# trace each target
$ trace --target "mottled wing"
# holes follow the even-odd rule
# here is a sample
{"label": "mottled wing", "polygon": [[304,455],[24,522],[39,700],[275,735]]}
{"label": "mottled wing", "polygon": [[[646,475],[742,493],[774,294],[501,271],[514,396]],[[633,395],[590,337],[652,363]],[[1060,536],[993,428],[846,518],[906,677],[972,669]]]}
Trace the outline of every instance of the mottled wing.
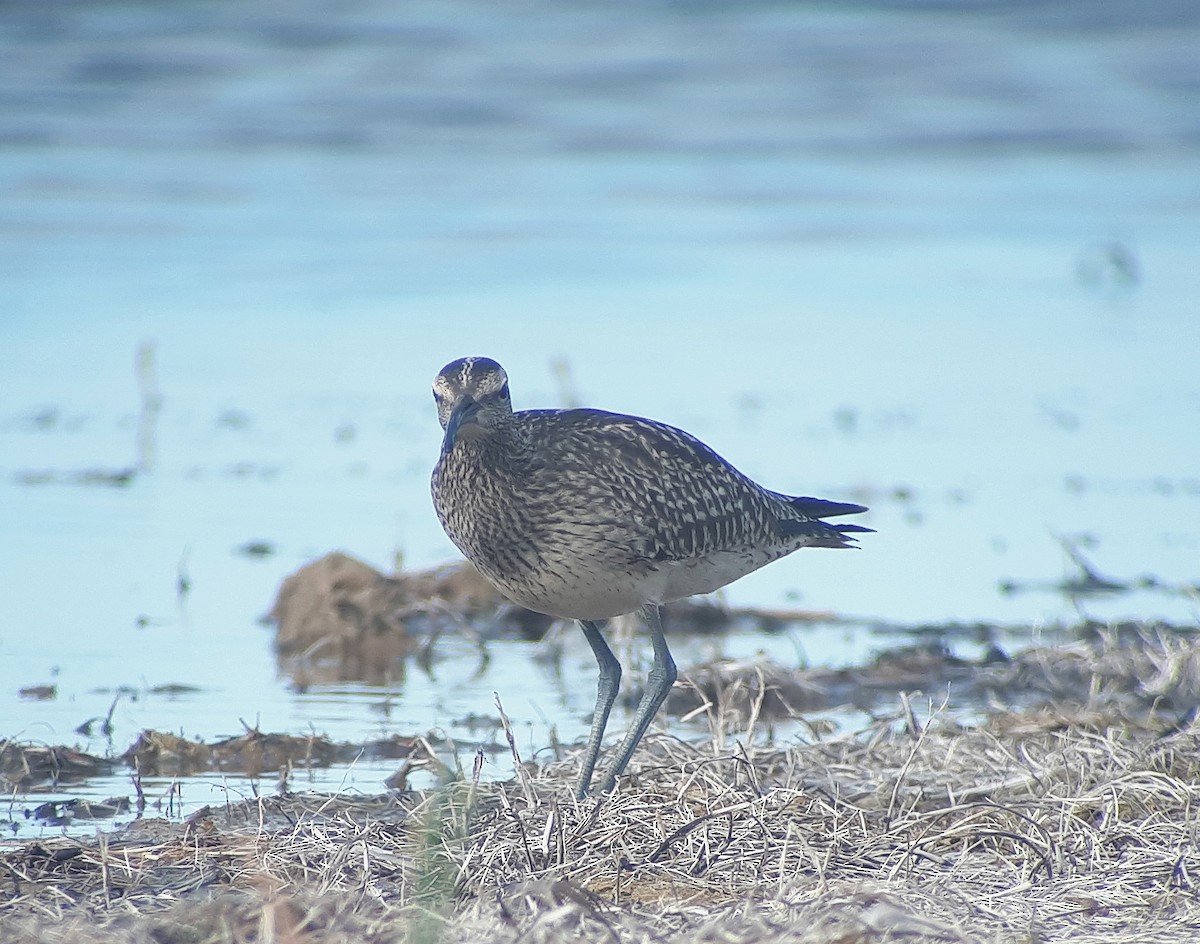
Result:
{"label": "mottled wing", "polygon": [[713,552],[783,544],[788,540],[778,527],[775,498],[694,437],[668,424],[596,410],[530,411],[520,414],[535,432],[544,467],[542,474],[564,480],[563,495],[580,496],[592,506],[579,510],[595,520],[598,503],[620,510],[610,524],[625,534],[631,556],[644,560],[667,561],[694,559]]}

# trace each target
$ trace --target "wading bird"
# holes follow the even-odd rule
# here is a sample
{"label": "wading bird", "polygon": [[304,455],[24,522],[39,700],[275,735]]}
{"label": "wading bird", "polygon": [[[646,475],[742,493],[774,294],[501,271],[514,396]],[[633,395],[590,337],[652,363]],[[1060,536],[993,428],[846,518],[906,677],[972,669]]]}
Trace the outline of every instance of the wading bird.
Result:
{"label": "wading bird", "polygon": [[433,391],[445,440],[431,480],[434,505],[447,534],[468,559],[508,598],[533,611],[578,621],[600,667],[596,704],[576,791],[581,799],[588,791],[621,675],[621,666],[604,639],[598,621],[639,611],[650,631],[654,656],[643,697],[602,783],[602,793],[612,789],[675,681],[676,669],[663,633],[657,607],[688,596],[711,592],[802,547],[854,547],[852,533],[872,530],[853,524],[827,524],[823,519],[867,511],[857,504],[786,495],[762,488],[689,433],[656,421],[593,409],[513,411],[506,372],[492,359],[468,356],[447,364],[434,380]]}

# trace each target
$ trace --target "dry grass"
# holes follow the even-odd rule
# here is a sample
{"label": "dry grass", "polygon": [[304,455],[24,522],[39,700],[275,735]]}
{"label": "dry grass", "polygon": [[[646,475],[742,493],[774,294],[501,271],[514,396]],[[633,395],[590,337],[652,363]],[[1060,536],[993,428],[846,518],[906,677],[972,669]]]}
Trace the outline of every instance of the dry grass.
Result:
{"label": "dry grass", "polygon": [[[1005,672],[1057,693],[1055,703],[1022,711],[999,711],[978,726],[961,727],[940,707],[901,697],[894,713],[864,730],[782,750],[754,748],[754,739],[717,729],[711,742],[696,747],[664,735],[649,738],[617,792],[602,803],[571,799],[574,759],[531,770],[506,784],[451,783],[428,793],[365,800],[295,795],[209,812],[177,825],[150,821],[85,844],[66,840],[21,845],[0,858],[0,941],[141,942],[160,944],[477,941],[764,942],[1140,942],[1193,940],[1200,936],[1200,727],[1176,713],[1195,692],[1200,645],[1187,637],[1110,638],[1013,663]],[[1064,681],[1073,673],[1081,684],[1068,695]]]}

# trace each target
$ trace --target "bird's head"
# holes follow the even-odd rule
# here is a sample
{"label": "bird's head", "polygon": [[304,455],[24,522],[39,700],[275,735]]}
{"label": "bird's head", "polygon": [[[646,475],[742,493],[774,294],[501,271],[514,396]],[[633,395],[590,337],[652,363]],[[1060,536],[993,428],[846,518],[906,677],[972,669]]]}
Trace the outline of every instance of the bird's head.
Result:
{"label": "bird's head", "polygon": [[439,421],[445,433],[442,449],[443,453],[449,453],[459,440],[469,441],[487,438],[513,414],[507,376],[502,367],[496,361],[483,357],[464,357],[449,363],[439,372],[433,384],[433,394],[437,407]]}

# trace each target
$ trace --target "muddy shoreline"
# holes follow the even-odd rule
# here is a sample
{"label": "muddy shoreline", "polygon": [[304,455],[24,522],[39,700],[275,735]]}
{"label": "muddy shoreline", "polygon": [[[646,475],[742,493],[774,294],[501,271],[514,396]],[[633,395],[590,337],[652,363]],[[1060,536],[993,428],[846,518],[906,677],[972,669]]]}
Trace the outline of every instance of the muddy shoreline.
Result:
{"label": "muddy shoreline", "polygon": [[[571,793],[579,748],[556,740],[523,758],[500,697],[478,726],[493,733],[467,749],[429,731],[354,742],[257,730],[209,742],[146,729],[125,750],[104,755],[16,739],[0,742],[0,783],[15,800],[58,791],[22,814],[67,835],[0,842],[0,938],[15,942],[147,942],[554,941],[571,939],[773,941],[1160,941],[1186,927],[1200,933],[1194,810],[1200,801],[1200,626],[1081,623],[1054,632],[1054,643],[1005,651],[994,625],[910,627],[900,642],[851,667],[798,669],[765,658],[712,660],[684,667],[658,725],[611,796],[576,801]],[[323,678],[384,678],[432,656],[443,632],[468,632],[482,653],[548,627],[505,603],[462,565],[391,577],[336,553],[307,565],[284,582],[271,613],[279,669],[298,688]],[[666,613],[673,634],[721,633],[741,622],[765,631],[832,614],[741,610],[690,601]],[[253,798],[185,810],[173,793],[148,800],[144,778],[246,777]],[[375,792],[297,790],[311,770],[353,766],[365,757],[391,765]],[[124,772],[130,788],[106,799],[68,797],[74,785]],[[954,655],[948,642],[970,636],[982,654],[975,660]],[[498,782],[480,780],[485,762],[511,772]],[[546,658],[556,658],[553,634],[544,641]]]}
{"label": "muddy shoreline", "polygon": [[[421,940],[556,941],[575,936],[666,942],[717,934],[724,941],[1161,941],[1200,928],[1193,810],[1200,801],[1200,742],[1194,708],[1200,701],[1200,633],[1163,628],[1099,633],[1068,645],[1029,650],[1002,661],[955,668],[987,693],[976,723],[959,721],[955,682],[942,699],[915,694],[890,658],[875,663],[875,678],[894,678],[870,725],[854,732],[811,730],[801,743],[773,747],[762,735],[772,713],[789,701],[762,669],[679,686],[704,701],[709,737],[690,741],[661,731],[648,739],[614,795],[577,802],[570,796],[576,749],[522,759],[512,750],[513,778],[501,783],[480,783],[471,772],[441,768],[439,787],[361,797],[281,791],[245,803],[205,808],[177,821],[152,816],[97,836],[4,844],[0,859],[0,933],[9,941]],[[671,723],[685,704],[668,708]]]}

